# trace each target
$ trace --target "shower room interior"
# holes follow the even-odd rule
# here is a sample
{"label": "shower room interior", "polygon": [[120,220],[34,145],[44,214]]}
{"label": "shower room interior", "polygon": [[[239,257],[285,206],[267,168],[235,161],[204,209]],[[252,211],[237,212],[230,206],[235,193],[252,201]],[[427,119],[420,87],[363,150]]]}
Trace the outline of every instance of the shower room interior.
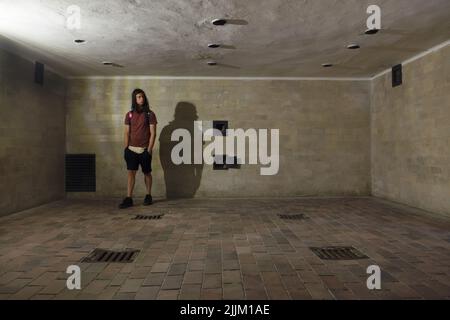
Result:
{"label": "shower room interior", "polygon": [[[336,300],[359,299],[450,299],[450,45],[450,2],[446,0],[418,1],[248,1],[79,1],[20,1],[0,1],[0,260],[0,299],[159,299]],[[142,165],[137,168],[132,196],[129,192],[129,152],[124,140],[127,114],[141,109],[133,109],[133,91],[141,88],[156,119],[154,140],[152,148],[137,145],[151,156],[151,204],[145,203],[148,192]],[[79,267],[81,287],[68,288],[69,266]],[[380,271],[380,285],[367,286],[368,270]],[[133,199],[133,205],[124,209],[119,206],[126,196]]]}

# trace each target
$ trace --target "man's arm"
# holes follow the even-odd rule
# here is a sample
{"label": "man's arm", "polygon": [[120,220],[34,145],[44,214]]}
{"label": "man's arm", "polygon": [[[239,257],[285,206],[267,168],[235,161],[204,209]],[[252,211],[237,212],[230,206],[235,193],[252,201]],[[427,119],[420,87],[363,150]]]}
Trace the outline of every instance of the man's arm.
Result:
{"label": "man's arm", "polygon": [[155,142],[156,136],[156,124],[150,124],[150,139],[148,148],[148,152],[151,153]]}
{"label": "man's arm", "polygon": [[125,125],[124,138],[124,146],[125,144],[124,148],[127,148],[129,144],[129,131],[130,127],[129,125]]}

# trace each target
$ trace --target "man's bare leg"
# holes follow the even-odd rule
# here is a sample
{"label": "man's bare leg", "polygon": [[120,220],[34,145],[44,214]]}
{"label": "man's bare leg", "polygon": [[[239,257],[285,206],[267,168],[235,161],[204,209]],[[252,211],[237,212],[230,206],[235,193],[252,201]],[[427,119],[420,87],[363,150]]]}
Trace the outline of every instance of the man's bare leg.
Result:
{"label": "man's bare leg", "polygon": [[144,205],[151,205],[153,202],[151,195],[152,180],[152,176],[151,173],[148,173],[147,175],[146,173],[144,179],[147,190],[147,194],[144,200]]}
{"label": "man's bare leg", "polygon": [[133,202],[132,197],[133,191],[135,184],[135,176],[137,171],[134,171],[128,170],[128,175],[127,192],[127,196],[119,206],[120,209],[124,209],[133,206]]}
{"label": "man's bare leg", "polygon": [[136,173],[137,171],[128,170],[128,175],[127,196],[131,198],[132,196],[135,184],[135,179]]}
{"label": "man's bare leg", "polygon": [[151,195],[152,181],[152,175],[153,174],[149,173],[145,175],[144,179],[147,190],[147,194]]}

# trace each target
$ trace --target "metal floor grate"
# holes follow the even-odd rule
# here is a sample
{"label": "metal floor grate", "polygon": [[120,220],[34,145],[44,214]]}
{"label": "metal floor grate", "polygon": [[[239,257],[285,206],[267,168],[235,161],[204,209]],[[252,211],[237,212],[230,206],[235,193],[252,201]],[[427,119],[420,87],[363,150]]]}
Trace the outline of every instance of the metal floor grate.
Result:
{"label": "metal floor grate", "polygon": [[131,220],[154,220],[161,219],[163,215],[164,214],[138,214]]}
{"label": "metal floor grate", "polygon": [[108,250],[96,248],[86,257],[81,260],[81,262],[86,262],[90,263],[99,262],[107,262],[124,263],[128,263],[132,262],[140,251],[140,250],[129,249],[122,251],[118,251]]}
{"label": "metal floor grate", "polygon": [[310,249],[320,258],[324,260],[348,260],[367,259],[368,257],[353,247],[330,246],[332,247],[311,247]]}
{"label": "metal floor grate", "polygon": [[309,218],[304,215],[305,214],[278,214],[279,218],[289,220],[304,220]]}

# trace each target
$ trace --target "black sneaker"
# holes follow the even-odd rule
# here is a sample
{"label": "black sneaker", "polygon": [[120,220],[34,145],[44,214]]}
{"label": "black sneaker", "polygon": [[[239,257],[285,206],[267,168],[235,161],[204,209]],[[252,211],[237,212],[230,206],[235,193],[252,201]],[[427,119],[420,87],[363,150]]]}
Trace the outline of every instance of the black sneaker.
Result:
{"label": "black sneaker", "polygon": [[153,204],[152,203],[152,197],[151,195],[147,194],[144,200],[144,204],[145,206]]}
{"label": "black sneaker", "polygon": [[134,206],[133,205],[133,201],[131,197],[126,197],[123,201],[119,206],[120,209],[124,209],[130,207]]}

